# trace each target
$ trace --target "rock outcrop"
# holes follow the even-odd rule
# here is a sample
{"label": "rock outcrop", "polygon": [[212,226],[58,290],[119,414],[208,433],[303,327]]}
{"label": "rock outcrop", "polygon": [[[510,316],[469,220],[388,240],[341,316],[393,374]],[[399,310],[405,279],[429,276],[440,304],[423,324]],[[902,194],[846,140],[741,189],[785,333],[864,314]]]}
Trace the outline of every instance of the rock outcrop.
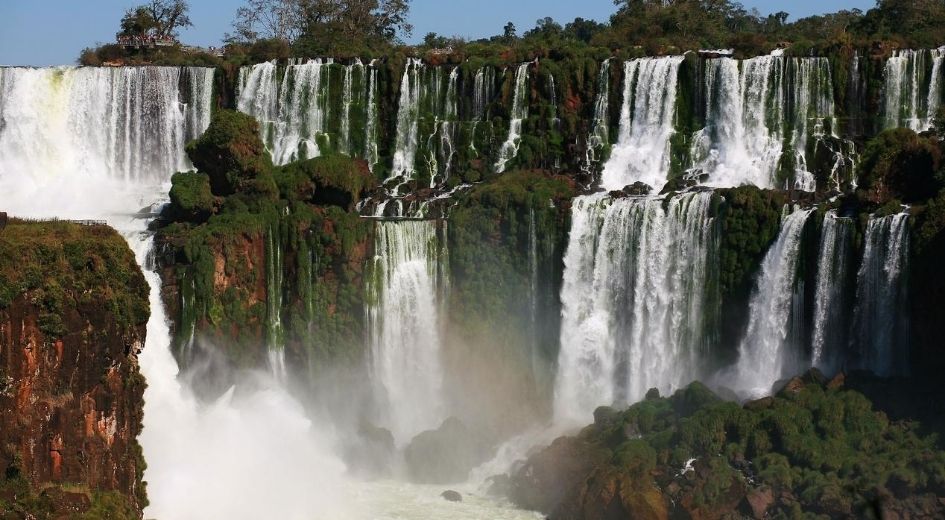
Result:
{"label": "rock outcrop", "polygon": [[145,488],[141,480],[145,464],[136,438],[140,432],[145,381],[139,372],[138,357],[145,342],[145,326],[149,315],[146,283],[122,237],[106,226],[63,223],[29,223],[13,221],[0,233],[0,472],[0,518],[71,518],[90,511],[102,518],[137,518],[146,504]]}

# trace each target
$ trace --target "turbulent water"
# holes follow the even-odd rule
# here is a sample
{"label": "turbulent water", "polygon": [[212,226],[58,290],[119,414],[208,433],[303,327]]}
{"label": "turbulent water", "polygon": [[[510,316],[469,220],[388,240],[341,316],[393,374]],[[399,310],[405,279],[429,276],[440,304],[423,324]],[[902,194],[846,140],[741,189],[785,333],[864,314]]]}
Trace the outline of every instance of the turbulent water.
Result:
{"label": "turbulent water", "polygon": [[709,262],[714,261],[714,233],[709,211],[712,195],[708,193],[692,193],[672,197],[665,206],[660,198],[613,199],[600,195],[580,197],[574,200],[569,244],[565,257],[564,285],[562,291],[563,316],[555,398],[555,417],[564,421],[586,421],[597,406],[639,401],[650,387],[668,392],[700,377],[699,363],[706,325],[706,301],[711,272]]}
{"label": "turbulent water", "polygon": [[618,141],[614,146],[609,159],[604,167],[601,184],[606,189],[620,189],[635,182],[642,182],[658,189],[666,182],[670,164],[670,137],[674,132],[676,97],[679,67],[683,60],[682,56],[660,58],[644,58],[626,62],[624,69],[624,89]]}
{"label": "turbulent water", "polygon": [[445,250],[441,244],[436,221],[377,221],[373,279],[369,283],[368,292],[371,303],[367,311],[371,329],[371,371],[375,394],[378,424],[390,429],[398,443],[406,443],[417,433],[438,427],[443,420],[442,385],[443,372],[441,359],[440,316],[441,292],[446,286],[444,266]]}
{"label": "turbulent water", "polygon": [[859,348],[854,366],[870,370],[882,376],[907,374],[908,353],[904,346],[908,344],[908,300],[904,280],[907,275],[909,243],[908,212],[895,215],[870,218],[864,238],[865,247],[864,256],[858,273],[856,319]]}
{"label": "turbulent water", "polygon": [[736,378],[734,382],[736,389],[756,396],[768,394],[774,382],[795,372],[803,366],[799,358],[798,337],[792,333],[792,324],[801,318],[794,305],[798,297],[797,274],[802,232],[810,215],[811,210],[796,210],[785,217],[779,236],[768,252],[763,262],[755,290],[751,299],[748,329],[739,349],[739,360],[735,368]]}

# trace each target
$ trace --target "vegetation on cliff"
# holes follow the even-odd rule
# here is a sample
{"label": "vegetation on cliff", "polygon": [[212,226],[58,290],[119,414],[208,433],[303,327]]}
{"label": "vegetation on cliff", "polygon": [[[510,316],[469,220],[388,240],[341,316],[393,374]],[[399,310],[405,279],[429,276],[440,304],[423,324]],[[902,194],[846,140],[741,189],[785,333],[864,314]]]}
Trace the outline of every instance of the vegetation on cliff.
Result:
{"label": "vegetation on cliff", "polygon": [[681,515],[703,518],[723,518],[735,511],[756,518],[879,517],[894,513],[938,516],[945,511],[939,497],[945,497],[945,453],[935,447],[935,438],[919,436],[913,423],[891,421],[859,393],[844,388],[842,376],[828,383],[816,371],[791,381],[775,396],[741,405],[721,400],[698,382],[666,399],[651,391],[648,399],[622,412],[603,407],[595,412],[595,422],[575,437],[558,439],[548,448],[534,456],[512,475],[512,497],[518,504],[550,514],[550,518],[666,518]]}

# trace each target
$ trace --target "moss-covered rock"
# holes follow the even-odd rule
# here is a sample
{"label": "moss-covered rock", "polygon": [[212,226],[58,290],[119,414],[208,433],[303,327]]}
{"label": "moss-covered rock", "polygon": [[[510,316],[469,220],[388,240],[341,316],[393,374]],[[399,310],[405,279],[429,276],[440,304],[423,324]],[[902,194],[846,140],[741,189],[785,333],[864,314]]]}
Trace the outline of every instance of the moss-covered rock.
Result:
{"label": "moss-covered rock", "polygon": [[196,172],[181,172],[172,176],[172,186],[169,193],[170,202],[165,211],[165,216],[173,220],[191,222],[199,224],[209,219],[215,208],[215,199],[211,192],[209,176]]}
{"label": "moss-covered rock", "polygon": [[365,193],[375,188],[377,183],[370,171],[366,162],[339,155],[329,155],[309,160],[292,163],[277,170],[276,180],[284,197],[306,201],[319,205],[334,205],[350,211],[354,210],[355,205]]}
{"label": "moss-covered rock", "polygon": [[942,185],[941,171],[943,164],[943,152],[941,143],[934,139],[921,136],[908,129],[901,128],[884,131],[867,144],[858,167],[859,189],[864,199],[874,204],[881,205],[893,199],[897,199],[907,203],[922,201],[931,198]]}
{"label": "moss-covered rock", "polygon": [[271,158],[259,136],[258,124],[254,118],[234,110],[221,110],[214,113],[210,126],[201,137],[187,145],[187,154],[197,170],[209,176],[212,193],[218,196],[225,196],[254,187],[261,192],[270,192],[272,165]]}

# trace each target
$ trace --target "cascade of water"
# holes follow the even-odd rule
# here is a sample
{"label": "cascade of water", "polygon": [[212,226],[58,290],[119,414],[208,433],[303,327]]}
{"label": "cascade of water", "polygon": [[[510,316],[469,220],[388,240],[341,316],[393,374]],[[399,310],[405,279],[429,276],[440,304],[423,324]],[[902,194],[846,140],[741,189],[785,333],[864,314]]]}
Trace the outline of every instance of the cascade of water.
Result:
{"label": "cascade of water", "polygon": [[284,275],[282,247],[278,232],[271,229],[267,232],[266,245],[266,280],[267,302],[267,341],[270,369],[277,380],[286,381],[286,372],[283,329],[281,316],[283,299],[283,279]]}
{"label": "cascade of water", "polygon": [[388,180],[399,178],[410,179],[415,175],[415,159],[418,143],[419,110],[422,86],[422,73],[424,69],[422,61],[418,59],[409,59],[406,64],[400,87],[393,166]]}
{"label": "cascade of water", "polygon": [[459,69],[455,68],[448,74],[446,91],[442,90],[442,69],[437,68],[435,73],[434,90],[433,94],[434,132],[428,139],[428,162],[430,174],[430,188],[435,188],[438,182],[444,182],[448,179],[453,159],[456,153],[454,142],[458,116],[458,101],[457,88]]}
{"label": "cascade of water", "polygon": [[826,136],[837,137],[834,128],[835,106],[830,63],[827,58],[790,59],[787,63],[794,88],[792,100],[793,109],[788,115],[792,130],[791,146],[794,154],[794,188],[803,191],[813,192],[816,188],[816,180],[813,174],[808,171],[807,148],[812,138],[820,141]]}
{"label": "cascade of water", "polygon": [[643,58],[626,62],[624,69],[624,90],[618,139],[603,170],[602,185],[605,189],[615,190],[636,182],[642,182],[659,189],[666,183],[670,164],[670,138],[674,132],[674,124],[679,67],[683,60],[682,55],[659,58]]}
{"label": "cascade of water", "polygon": [[548,74],[549,82],[549,93],[550,99],[552,106],[552,112],[554,121],[557,122],[558,120],[558,110],[557,91],[556,87],[555,78],[553,74]]}
{"label": "cascade of water", "polygon": [[510,124],[508,137],[501,147],[495,169],[498,174],[505,171],[507,164],[517,156],[521,135],[523,122],[528,116],[528,80],[530,63],[523,63],[516,69],[512,111],[510,115]]}
{"label": "cascade of water", "polygon": [[351,128],[351,108],[355,100],[355,96],[353,89],[355,71],[363,72],[364,67],[360,60],[356,59],[352,64],[345,67],[343,75],[341,118],[340,133],[338,145],[338,151],[349,156],[351,153]]}
{"label": "cascade of water", "polygon": [[773,383],[799,368],[801,362],[799,348],[792,344],[792,324],[801,319],[792,309],[798,289],[798,264],[802,233],[812,210],[796,210],[783,218],[780,234],[763,261],[751,302],[748,328],[739,348],[739,359],[735,369],[735,387],[753,396],[768,394]]}
{"label": "cascade of water", "polygon": [[495,77],[495,69],[491,67],[487,66],[478,69],[474,78],[473,94],[472,117],[472,126],[470,144],[470,150],[477,154],[475,145],[476,133],[479,123],[486,119],[487,106],[491,102],[494,95]]}
{"label": "cascade of water", "polygon": [[714,227],[710,212],[712,193],[690,193],[674,196],[668,201],[658,198],[615,200],[600,194],[579,197],[573,202],[571,231],[565,261],[561,339],[555,395],[556,420],[583,422],[598,405],[624,404],[642,399],[648,389],[655,387],[667,393],[697,378],[705,333],[710,324],[705,320],[714,250]]}
{"label": "cascade of water", "polygon": [[373,280],[369,281],[367,315],[371,333],[371,368],[379,424],[389,428],[399,443],[407,442],[417,433],[438,426],[443,417],[441,345],[440,340],[440,311],[441,293],[446,284],[444,263],[445,247],[438,237],[438,223],[433,221],[380,221],[376,223],[375,255]]}
{"label": "cascade of water", "polygon": [[[141,67],[137,68],[62,68],[52,69],[0,68],[0,153],[4,166],[0,174],[0,188],[4,201],[24,200],[42,206],[46,201],[59,207],[63,214],[73,214],[70,208],[85,210],[82,193],[111,193],[118,189],[138,191],[143,185],[158,186],[168,181],[173,172],[192,168],[184,153],[185,142],[194,131],[202,131],[210,110],[210,91],[199,88],[212,80],[213,70],[169,67]],[[106,212],[109,207],[124,208],[126,201],[102,195],[97,209]],[[181,76],[195,79],[188,97],[181,89]]]}
{"label": "cascade of water", "polygon": [[885,115],[884,122],[885,128],[906,127],[918,132],[930,129],[943,95],[942,88],[941,70],[945,53],[945,48],[929,50],[898,50],[886,61],[885,72]]}
{"label": "cascade of water", "polygon": [[212,115],[214,74],[210,69],[193,67],[186,68],[190,91],[190,98],[186,109],[188,123],[186,139],[188,142],[199,137],[210,124]]}
{"label": "cascade of water", "polygon": [[881,376],[902,375],[908,373],[908,322],[906,315],[908,304],[906,287],[908,270],[909,246],[908,212],[895,215],[870,218],[864,239],[865,247],[863,260],[857,276],[857,301],[855,321],[858,335],[858,359],[853,363],[856,368],[868,369]]}
{"label": "cascade of water", "polygon": [[610,144],[609,133],[610,73],[610,57],[602,62],[597,83],[597,92],[595,100],[594,116],[591,125],[592,130],[588,138],[585,162],[585,171],[589,173],[601,159],[600,155],[604,147]]}
{"label": "cascade of water", "polygon": [[530,208],[528,215],[528,231],[527,254],[529,273],[529,320],[530,354],[532,374],[533,379],[538,382],[543,372],[541,362],[539,320],[539,282],[540,278],[538,252],[537,224],[534,209]]}
{"label": "cascade of water", "polygon": [[854,227],[851,219],[838,217],[836,211],[830,211],[825,216],[820,240],[816,279],[811,356],[812,365],[827,373],[832,373],[838,369],[847,340],[847,326],[845,288],[848,275],[848,260],[852,246]]}
{"label": "cascade of water", "polygon": [[369,71],[367,98],[366,108],[367,112],[365,130],[365,144],[364,157],[373,173],[374,168],[379,161],[378,140],[378,86],[377,70],[372,61]]}

